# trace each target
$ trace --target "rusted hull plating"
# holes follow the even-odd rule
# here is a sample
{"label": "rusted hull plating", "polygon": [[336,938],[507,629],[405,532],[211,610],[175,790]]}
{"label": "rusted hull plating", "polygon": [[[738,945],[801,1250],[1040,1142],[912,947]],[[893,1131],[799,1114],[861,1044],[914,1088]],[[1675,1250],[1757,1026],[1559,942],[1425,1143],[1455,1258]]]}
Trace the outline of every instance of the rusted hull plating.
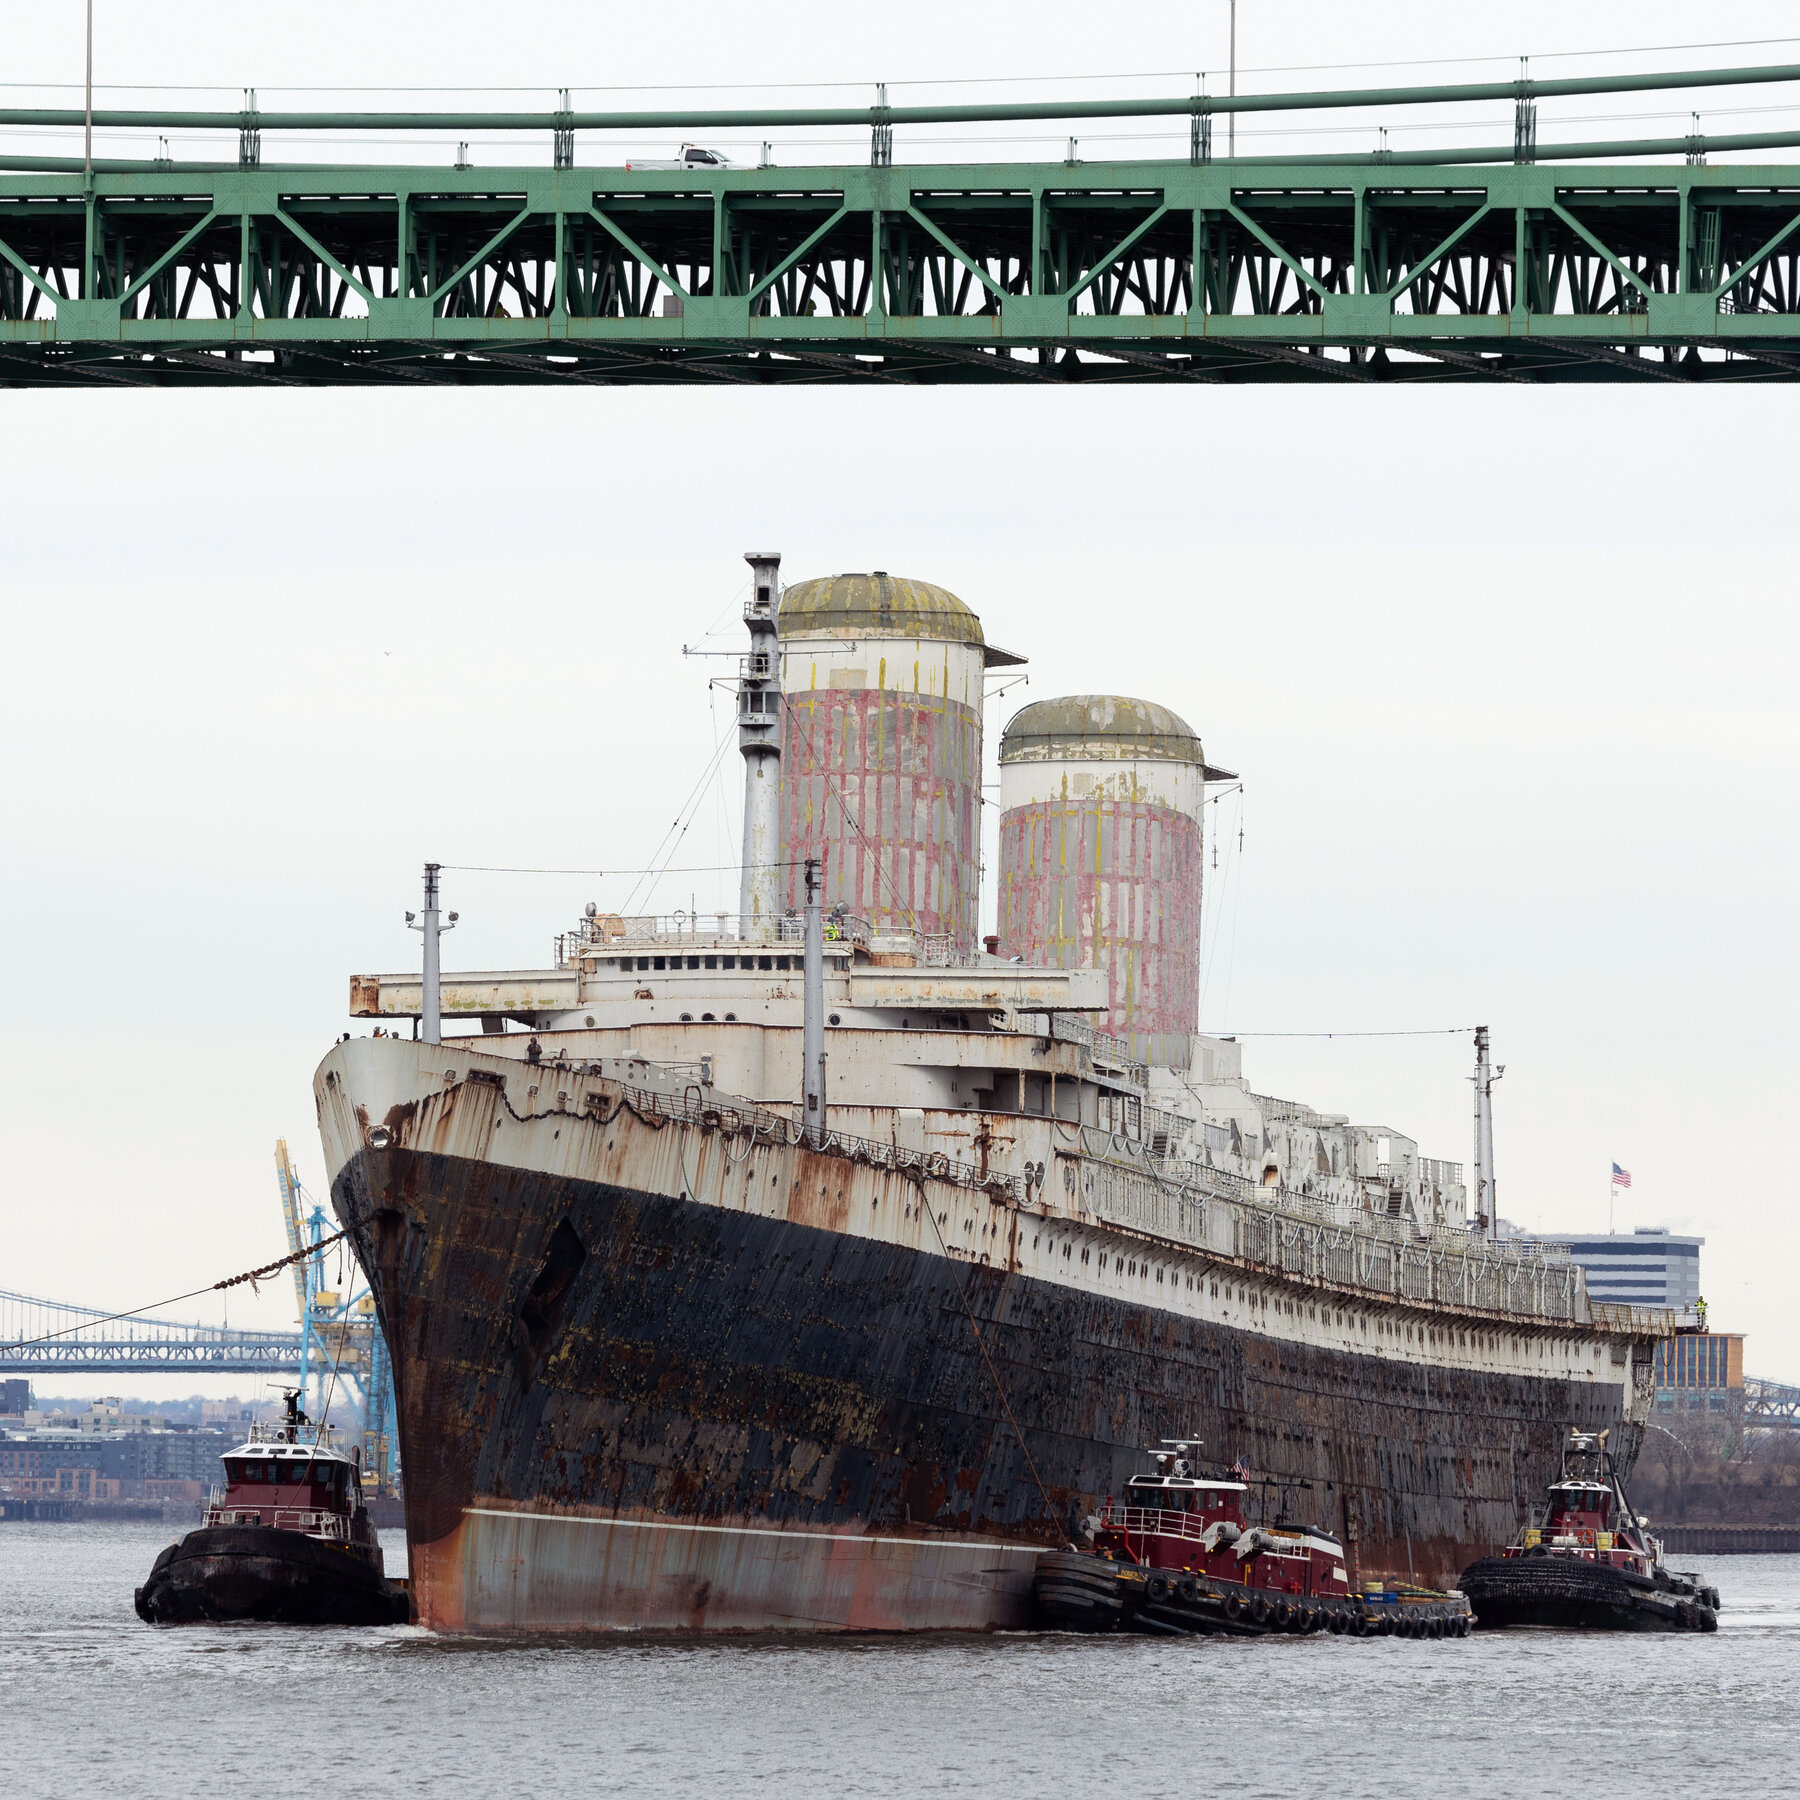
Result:
{"label": "rusted hull plating", "polygon": [[[1459,1568],[1504,1542],[1568,1430],[1620,1426],[1622,1385],[1437,1367],[1289,1342],[832,1228],[463,1156],[401,1148],[407,1108],[395,1108],[382,1147],[357,1150],[337,1168],[332,1195],[370,1276],[395,1361],[416,1600],[423,1623],[474,1632],[677,1627],[966,1627],[1016,1624],[1032,1554],[1073,1540],[1081,1518],[1140,1467],[1143,1444],[1193,1434],[1263,1473],[1310,1483],[1299,1512],[1359,1533],[1362,1571],[1448,1586]],[[844,1180],[842,1162],[800,1154],[794,1183]],[[1031,1455],[1013,1432],[971,1325],[973,1311]],[[558,1135],[595,1129],[565,1114]],[[600,1137],[634,1128],[621,1116]]]}
{"label": "rusted hull plating", "polygon": [[614,1518],[590,1513],[542,1513],[476,1505],[446,1538],[416,1548],[413,1579],[429,1595],[428,1622],[442,1629],[528,1632],[625,1628],[675,1630],[974,1630],[1029,1623],[1036,1549],[984,1541],[939,1540],[666,1520]]}

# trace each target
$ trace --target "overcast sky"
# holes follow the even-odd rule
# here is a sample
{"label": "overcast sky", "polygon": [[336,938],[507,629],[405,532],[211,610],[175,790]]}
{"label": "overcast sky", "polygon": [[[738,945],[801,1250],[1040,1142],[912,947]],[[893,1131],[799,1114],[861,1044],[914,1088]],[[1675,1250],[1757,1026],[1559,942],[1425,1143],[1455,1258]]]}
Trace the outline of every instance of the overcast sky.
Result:
{"label": "overcast sky", "polygon": [[[1747,1332],[1750,1370],[1800,1381],[1792,1111],[1796,842],[1794,390],[1222,389],[4,394],[7,694],[0,845],[6,900],[0,1287],[111,1307],[155,1301],[282,1253],[271,1153],[278,1133],[322,1191],[310,1073],[342,1029],[350,973],[409,966],[420,862],[632,869],[646,861],[709,758],[727,713],[682,650],[737,605],[747,548],[781,548],[786,577],[877,566],[946,584],[1031,663],[1031,681],[989,709],[989,753],[1019,703],[1099,687],[1165,702],[1201,731],[1210,760],[1243,772],[1208,893],[1206,1027],[1256,1033],[1494,1028],[1501,1210],[1528,1227],[1604,1229],[1613,1159],[1636,1177],[1616,1221],[1703,1233],[1702,1282],[1716,1327]],[[313,5],[296,17],[208,3],[131,10],[99,0],[101,82],[292,86],[861,81],[1223,67],[1225,4],[1187,6],[1086,7],[916,4],[890,23],[825,5],[628,12],[520,3],[446,31],[446,7]],[[1245,69],[1769,38],[1795,27],[1790,6],[1618,9],[1522,4],[1505,16],[1424,6],[1345,9],[1244,0],[1238,30]],[[1256,1039],[1245,1054],[1252,1085],[1415,1135],[1426,1155],[1470,1159],[1469,1038]],[[451,966],[534,965],[588,897],[619,906],[629,881],[452,874]],[[19,81],[80,78],[79,6],[60,3],[8,21],[9,67]],[[674,861],[714,865],[735,855],[735,753]],[[1665,54],[1664,65],[1800,59],[1800,45]],[[232,1301],[233,1322],[292,1317],[286,1280]],[[730,897],[734,878],[669,880],[656,907]],[[1388,78],[1380,70],[1249,77],[1264,88]],[[94,1378],[52,1391],[159,1391],[140,1378]]]}

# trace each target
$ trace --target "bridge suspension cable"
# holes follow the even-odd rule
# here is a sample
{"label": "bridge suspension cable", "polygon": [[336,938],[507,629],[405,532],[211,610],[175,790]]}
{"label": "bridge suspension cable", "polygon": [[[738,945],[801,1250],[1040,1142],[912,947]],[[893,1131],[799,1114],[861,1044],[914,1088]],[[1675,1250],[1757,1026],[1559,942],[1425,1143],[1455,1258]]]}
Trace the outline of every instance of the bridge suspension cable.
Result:
{"label": "bridge suspension cable", "polygon": [[208,1360],[200,1356],[177,1353],[202,1347],[243,1352],[257,1368],[269,1366],[268,1357],[291,1347],[294,1367],[299,1364],[300,1334],[243,1330],[148,1318],[143,1316],[202,1295],[257,1281],[348,1237],[345,1230],[275,1261],[170,1298],[112,1313],[0,1290],[0,1318],[9,1324],[29,1318],[41,1325],[53,1317],[73,1321],[30,1335],[8,1333],[0,1345],[0,1369],[53,1362],[65,1367],[75,1366],[81,1357],[49,1351],[34,1357],[24,1353],[122,1321],[137,1321],[122,1337],[109,1340],[90,1338],[68,1348],[91,1357],[103,1348],[115,1356],[141,1351],[147,1360],[160,1364]]}

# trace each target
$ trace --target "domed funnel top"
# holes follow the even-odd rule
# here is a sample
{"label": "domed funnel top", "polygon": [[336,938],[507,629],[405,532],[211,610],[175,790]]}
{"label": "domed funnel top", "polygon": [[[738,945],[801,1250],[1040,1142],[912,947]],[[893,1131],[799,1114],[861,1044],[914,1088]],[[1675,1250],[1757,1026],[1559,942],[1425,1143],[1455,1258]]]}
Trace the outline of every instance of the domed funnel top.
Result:
{"label": "domed funnel top", "polygon": [[1138,699],[1108,695],[1072,695],[1026,705],[1006,726],[1000,743],[1001,764],[1035,761],[1132,761],[1148,759],[1203,765],[1201,741],[1186,722],[1164,706]]}
{"label": "domed funnel top", "polygon": [[957,596],[934,584],[877,572],[833,575],[799,582],[784,589],[777,622],[781,638],[817,636],[949,641],[981,646],[985,642],[979,619]]}

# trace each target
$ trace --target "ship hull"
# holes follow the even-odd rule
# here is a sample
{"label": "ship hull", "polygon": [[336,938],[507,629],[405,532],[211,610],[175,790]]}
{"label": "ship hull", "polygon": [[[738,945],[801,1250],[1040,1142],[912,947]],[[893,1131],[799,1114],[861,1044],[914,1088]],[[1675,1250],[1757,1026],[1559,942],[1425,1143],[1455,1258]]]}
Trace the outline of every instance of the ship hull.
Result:
{"label": "ship hull", "polygon": [[1039,1551],[1031,1546],[984,1540],[907,1538],[862,1531],[607,1517],[590,1511],[543,1511],[525,1507],[470,1506],[448,1536],[417,1548],[416,1590],[428,1595],[423,1616],[439,1628],[520,1633],[610,1630],[981,1630],[1032,1623],[1031,1583]]}
{"label": "ship hull", "polygon": [[1717,1612],[1684,1581],[1678,1589],[1643,1576],[1580,1558],[1547,1554],[1485,1558],[1464,1571],[1460,1582],[1483,1629],[1529,1626],[1593,1630],[1648,1631],[1717,1630]]}
{"label": "ship hull", "polygon": [[165,1625],[246,1621],[317,1625],[384,1625],[408,1622],[408,1602],[403,1591],[383,1578],[380,1558],[324,1543],[301,1532],[259,1526],[219,1526],[195,1530],[160,1554],[144,1586],[134,1591],[135,1610],[145,1622]]}
{"label": "ship hull", "polygon": [[[332,1197],[373,1285],[395,1368],[414,1599],[421,1622],[448,1630],[515,1632],[622,1629],[973,1629],[1027,1624],[1035,1556],[1075,1541],[1082,1518],[1142,1467],[1142,1449],[1165,1437],[1202,1437],[1209,1452],[1300,1488],[1258,1490],[1269,1517],[1311,1518],[1356,1540],[1363,1572],[1448,1586],[1457,1569],[1504,1543],[1569,1427],[1619,1430],[1627,1415],[1625,1385],[1398,1360],[1243,1330],[1114,1293],[1089,1292],[980,1259],[858,1233],[853,1207],[898,1209],[925,1187],[890,1172],[847,1186],[844,1161],[785,1145],[776,1182],[841,1202],[800,1218],[705,1202],[704,1146],[659,1131],[656,1154],[685,1161],[676,1194],[404,1143],[481,1143],[508,1115],[429,1130],[397,1106],[373,1146],[365,1107],[336,1160]],[[553,1130],[622,1145],[632,1120],[599,1125],[571,1114]],[[764,1181],[762,1162],[749,1160],[744,1186]]]}

